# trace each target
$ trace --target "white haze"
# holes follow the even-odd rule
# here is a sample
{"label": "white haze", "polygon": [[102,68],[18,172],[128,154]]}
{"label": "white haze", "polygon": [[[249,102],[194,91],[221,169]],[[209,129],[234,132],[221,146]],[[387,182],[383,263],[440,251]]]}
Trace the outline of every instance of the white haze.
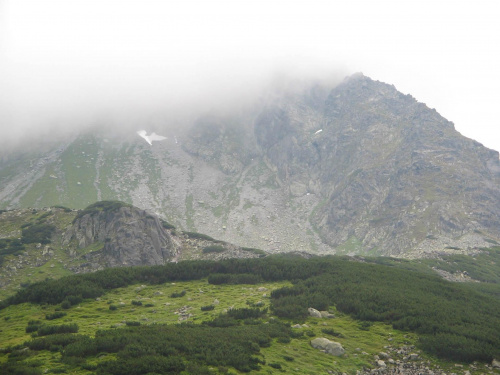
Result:
{"label": "white haze", "polygon": [[0,146],[23,143],[27,134],[35,135],[37,139],[83,129],[89,126],[115,126],[136,131],[150,126],[177,126],[203,112],[213,110],[237,110],[239,106],[259,99],[264,90],[290,80],[322,79],[334,83],[344,76],[359,71],[371,77],[394,85],[402,92],[409,93],[455,123],[458,130],[492,148],[500,149],[500,129],[497,112],[500,82],[500,12],[494,1],[406,1],[384,0],[376,2],[359,0],[343,1],[297,0],[237,1],[70,0],[0,0]]}

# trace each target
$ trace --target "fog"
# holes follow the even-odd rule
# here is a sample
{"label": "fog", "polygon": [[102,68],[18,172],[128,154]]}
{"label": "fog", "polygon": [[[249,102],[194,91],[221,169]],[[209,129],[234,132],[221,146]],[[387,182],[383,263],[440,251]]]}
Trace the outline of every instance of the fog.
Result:
{"label": "fog", "polygon": [[467,4],[449,8],[424,2],[401,2],[385,0],[376,3],[360,0],[335,5],[322,0],[272,1],[215,1],[95,0],[0,0],[0,148],[26,143],[26,139],[46,139],[83,130],[91,126],[107,127],[110,131],[137,130],[149,127],[182,126],[206,111],[237,111],[266,97],[276,90],[316,80],[333,85],[348,74],[361,71],[372,78],[386,82],[424,102],[450,120],[466,135],[499,149],[500,139],[495,109],[498,98],[498,48],[500,44],[496,11]]}
{"label": "fog", "polygon": [[[285,85],[314,80],[332,82],[349,73],[347,69],[332,65],[328,59],[319,61],[297,54],[276,44],[267,44],[265,32],[256,28],[251,40],[245,40],[246,28],[255,27],[253,21],[241,26],[228,19],[221,26],[216,18],[207,19],[207,7],[198,2],[187,2],[183,5],[161,5],[157,2],[115,1],[39,1],[2,2],[2,39],[0,77],[0,138],[3,145],[25,143],[26,137],[38,139],[55,137],[99,125],[113,130],[165,126],[181,126],[203,113],[211,111],[235,111],[252,104]],[[258,51],[259,44],[253,44],[253,37],[258,37],[266,46],[265,51]],[[226,13],[236,11],[236,6],[221,1]]]}

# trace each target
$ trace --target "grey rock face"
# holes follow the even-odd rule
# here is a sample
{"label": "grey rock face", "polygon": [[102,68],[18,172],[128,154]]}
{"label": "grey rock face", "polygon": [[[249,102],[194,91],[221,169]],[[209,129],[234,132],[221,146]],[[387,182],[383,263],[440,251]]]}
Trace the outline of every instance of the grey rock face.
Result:
{"label": "grey rock face", "polygon": [[451,245],[463,235],[476,231],[498,238],[500,217],[500,166],[498,153],[460,135],[454,128],[453,124],[410,96],[401,94],[392,86],[374,81],[360,74],[349,78],[330,92],[327,98],[315,97],[312,103],[304,98],[296,103],[280,103],[261,114],[256,123],[255,130],[256,138],[269,164],[276,168],[282,184],[290,189],[291,195],[302,195],[307,191],[321,196],[324,200],[312,213],[310,219],[324,241],[333,247],[343,247],[345,252],[372,251],[400,255],[412,249],[418,251],[418,245],[427,241],[423,251],[432,247],[427,239],[447,238],[441,249]]}
{"label": "grey rock face", "polygon": [[159,219],[143,210],[132,207],[122,207],[114,210],[85,215],[77,219],[65,236],[65,242],[76,241],[81,248],[88,246],[98,241],[105,244],[99,253],[100,263],[108,267],[128,265],[156,265],[163,264],[171,260],[177,253],[179,248],[170,235],[163,227]]}

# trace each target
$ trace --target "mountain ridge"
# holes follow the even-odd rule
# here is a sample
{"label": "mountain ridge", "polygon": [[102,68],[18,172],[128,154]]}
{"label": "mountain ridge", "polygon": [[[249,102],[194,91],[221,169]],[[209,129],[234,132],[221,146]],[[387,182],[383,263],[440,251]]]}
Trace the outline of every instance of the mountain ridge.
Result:
{"label": "mountain ridge", "polygon": [[403,257],[422,257],[427,253],[444,252],[468,253],[500,239],[500,165],[498,153],[460,135],[452,123],[410,96],[398,92],[394,86],[373,80],[361,74],[354,74],[333,88],[316,83],[278,95],[242,113],[228,115],[214,114],[200,117],[189,129],[154,129],[169,138],[149,146],[138,137],[108,137],[95,132],[80,136],[42,154],[6,162],[0,168],[0,207],[36,207],[58,205],[80,208],[99,200],[121,200],[153,212],[184,230],[202,232],[242,246],[261,248],[271,252],[302,251],[318,254],[379,254]]}

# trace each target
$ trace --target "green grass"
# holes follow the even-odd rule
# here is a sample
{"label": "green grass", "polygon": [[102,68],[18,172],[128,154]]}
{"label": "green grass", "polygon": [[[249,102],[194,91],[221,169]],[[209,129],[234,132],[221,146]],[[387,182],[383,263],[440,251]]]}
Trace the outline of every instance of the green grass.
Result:
{"label": "green grass", "polygon": [[[24,331],[30,320],[40,320],[44,323],[56,325],[76,323],[79,327],[79,334],[94,336],[97,330],[110,329],[118,329],[126,326],[125,322],[138,322],[142,325],[161,324],[176,324],[180,322],[178,310],[183,307],[187,307],[187,312],[194,315],[187,320],[197,324],[212,319],[230,308],[244,308],[260,302],[263,308],[269,307],[269,295],[272,290],[292,285],[288,282],[264,283],[256,285],[211,285],[203,280],[149,286],[138,284],[110,291],[96,300],[85,301],[64,311],[68,315],[47,323],[45,315],[54,313],[59,306],[37,305],[26,303],[9,307],[0,311],[0,348],[21,344],[32,337]],[[306,335],[293,339],[288,343],[280,343],[275,339],[270,347],[262,348],[258,356],[267,362],[259,371],[253,371],[254,374],[267,374],[277,372],[268,365],[275,362],[281,365],[283,373],[300,374],[313,374],[324,373],[328,370],[353,374],[359,369],[373,367],[373,356],[386,349],[388,345],[398,347],[417,344],[417,335],[392,329],[388,324],[373,323],[366,329],[361,329],[360,322],[335,310],[333,306],[329,309],[337,317],[333,319],[308,318],[305,322],[309,328],[293,328],[294,331],[309,331],[311,336]],[[58,352],[41,351],[29,360],[39,360],[43,363],[42,368],[54,369],[63,368],[74,374],[88,374],[89,372],[59,362],[60,356]],[[334,341],[340,342],[347,352],[344,357],[331,357],[311,347],[310,340],[315,337],[326,337]],[[419,353],[425,359],[431,361],[431,366],[452,367],[451,363],[442,362]],[[113,354],[91,358],[90,362],[95,364],[106,359],[114,359]],[[343,336],[331,337],[321,331],[325,329],[332,329]],[[170,298],[171,293],[178,293],[186,290],[185,296],[178,298]],[[203,306],[214,305],[214,309],[210,311],[201,311]],[[7,354],[0,354],[0,363],[7,361]],[[132,301],[140,301],[143,306],[132,305]],[[109,305],[114,305],[118,308],[113,311],[109,310]],[[273,317],[268,315],[263,318],[265,322]],[[479,364],[477,372],[484,370]],[[284,359],[293,357],[293,361]]]}
{"label": "green grass", "polygon": [[34,183],[31,187],[20,199],[20,205],[23,207],[52,206],[62,204],[64,200],[60,191],[63,188],[62,183],[58,178],[54,179],[51,175],[57,175],[54,165],[50,165],[47,169],[44,175]]}
{"label": "green grass", "polygon": [[193,207],[193,198],[192,194],[190,194],[186,196],[185,203],[186,211],[185,209],[186,221],[186,225],[188,230],[193,231],[196,229],[194,220],[195,212],[195,211]]}
{"label": "green grass", "polygon": [[[79,327],[79,333],[93,336],[97,330],[125,325],[124,321],[138,321],[144,324],[164,323],[173,324],[179,322],[179,316],[175,311],[184,306],[189,306],[188,311],[194,315],[188,321],[199,322],[211,319],[230,308],[247,307],[262,300],[263,307],[268,307],[270,301],[268,297],[272,290],[288,285],[288,282],[258,284],[260,285],[211,285],[205,280],[173,283],[158,285],[133,285],[123,288],[114,289],[96,300],[88,300],[65,311],[67,315],[56,320],[57,324],[77,323]],[[58,306],[25,303],[0,310],[0,347],[19,344],[31,338],[24,332],[29,320],[45,320],[45,315],[54,313]],[[170,298],[171,293],[179,293],[186,289],[185,296],[178,298]],[[216,306],[214,310],[202,312],[201,307],[212,304]],[[108,310],[110,303],[119,307],[114,311]],[[133,305],[132,301],[142,301],[142,306]],[[262,293],[258,291],[259,286],[268,289]],[[148,304],[153,304],[153,307],[144,307]],[[215,305],[215,299],[220,302]],[[5,317],[10,317],[6,322]]]}

